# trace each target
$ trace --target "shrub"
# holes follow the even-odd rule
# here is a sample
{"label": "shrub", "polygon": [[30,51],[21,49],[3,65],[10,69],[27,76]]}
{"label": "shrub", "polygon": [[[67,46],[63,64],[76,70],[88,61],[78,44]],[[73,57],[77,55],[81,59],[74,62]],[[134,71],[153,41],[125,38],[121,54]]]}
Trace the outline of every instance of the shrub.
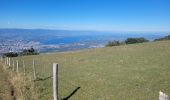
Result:
{"label": "shrub", "polygon": [[2,56],[11,57],[17,57],[18,55],[18,53],[10,52],[8,53],[6,53]]}
{"label": "shrub", "polygon": [[39,53],[32,47],[28,49],[24,49],[20,54],[21,56],[26,55],[38,55]]}
{"label": "shrub", "polygon": [[162,38],[156,39],[153,41],[161,41],[166,40],[170,40],[170,35],[166,36]]}
{"label": "shrub", "polygon": [[125,41],[126,44],[130,44],[139,43],[147,42],[150,41],[144,38],[127,38]]}

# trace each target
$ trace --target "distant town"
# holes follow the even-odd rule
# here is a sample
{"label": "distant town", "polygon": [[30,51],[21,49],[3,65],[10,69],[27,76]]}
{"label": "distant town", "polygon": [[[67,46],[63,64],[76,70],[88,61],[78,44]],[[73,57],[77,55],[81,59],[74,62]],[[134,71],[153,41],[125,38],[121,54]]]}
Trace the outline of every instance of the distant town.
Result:
{"label": "distant town", "polygon": [[89,42],[75,43],[63,44],[65,43],[61,44],[43,44],[39,42],[31,41],[28,42],[23,40],[4,40],[6,41],[1,41],[0,44],[0,54],[1,54],[9,52],[20,52],[24,49],[28,49],[28,48],[32,47],[38,51],[39,52],[45,52],[58,51],[62,51],[75,50],[83,48],[95,48],[104,47],[104,44],[97,45],[97,42],[95,46],[93,42],[93,46],[92,44],[91,46]]}
{"label": "distant town", "polygon": [[167,35],[167,33],[157,34],[153,33],[151,34],[145,33],[141,34],[133,33],[134,34],[128,33],[116,34],[112,33],[92,31],[78,31],[58,30],[52,30],[34,29],[0,29],[0,54],[1,54],[9,52],[20,52],[24,49],[28,49],[28,48],[32,47],[40,53],[55,52],[59,52],[76,50],[88,48],[100,48],[105,46],[109,41],[118,40],[122,41],[129,37],[143,37],[151,41],[157,38],[159,38]]}

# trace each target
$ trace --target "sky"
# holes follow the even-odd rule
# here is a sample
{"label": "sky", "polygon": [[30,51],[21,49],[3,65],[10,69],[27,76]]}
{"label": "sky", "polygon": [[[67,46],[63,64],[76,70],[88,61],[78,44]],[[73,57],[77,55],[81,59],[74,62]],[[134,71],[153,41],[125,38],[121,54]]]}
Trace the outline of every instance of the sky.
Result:
{"label": "sky", "polygon": [[78,30],[88,30],[109,31],[139,31],[150,32],[148,31],[157,32],[170,32],[170,0],[0,0],[0,28],[31,28],[54,29]]}

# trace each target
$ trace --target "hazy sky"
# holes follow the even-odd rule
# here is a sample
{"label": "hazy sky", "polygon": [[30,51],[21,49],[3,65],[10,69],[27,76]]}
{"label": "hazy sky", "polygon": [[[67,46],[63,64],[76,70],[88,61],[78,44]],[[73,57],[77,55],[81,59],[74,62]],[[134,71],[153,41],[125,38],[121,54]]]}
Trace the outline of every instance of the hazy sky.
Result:
{"label": "hazy sky", "polygon": [[90,30],[115,31],[170,31],[170,0],[0,0],[0,28],[38,28],[55,29]]}

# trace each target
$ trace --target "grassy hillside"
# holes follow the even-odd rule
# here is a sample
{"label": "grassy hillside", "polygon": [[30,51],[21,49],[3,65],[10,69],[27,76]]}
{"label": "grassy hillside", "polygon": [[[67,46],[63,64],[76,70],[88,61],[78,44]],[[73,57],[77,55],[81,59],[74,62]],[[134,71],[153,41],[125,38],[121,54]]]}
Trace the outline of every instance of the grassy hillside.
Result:
{"label": "grassy hillside", "polygon": [[170,95],[170,41],[163,41],[161,42],[154,42],[138,44],[127,45],[123,46],[111,47],[97,49],[93,49],[78,51],[61,53],[45,54],[40,55],[36,56],[28,56],[15,58],[15,60],[20,60],[20,66],[19,71],[21,72],[23,70],[21,60],[25,60],[26,68],[27,75],[32,75],[32,59],[34,59],[38,75],[38,77],[42,79],[35,81],[36,85],[39,89],[40,96],[40,100],[53,100],[52,83],[52,78],[48,78],[52,76],[52,65],[54,62],[59,64],[59,97],[63,98],[67,96],[78,87],[82,87],[69,99],[72,100],[154,100],[158,99],[158,93],[160,90]]}
{"label": "grassy hillside", "polygon": [[4,73],[3,67],[1,61],[0,64],[0,100],[12,100],[11,92],[12,90],[12,86],[9,81],[8,79],[8,75],[5,71]]}

